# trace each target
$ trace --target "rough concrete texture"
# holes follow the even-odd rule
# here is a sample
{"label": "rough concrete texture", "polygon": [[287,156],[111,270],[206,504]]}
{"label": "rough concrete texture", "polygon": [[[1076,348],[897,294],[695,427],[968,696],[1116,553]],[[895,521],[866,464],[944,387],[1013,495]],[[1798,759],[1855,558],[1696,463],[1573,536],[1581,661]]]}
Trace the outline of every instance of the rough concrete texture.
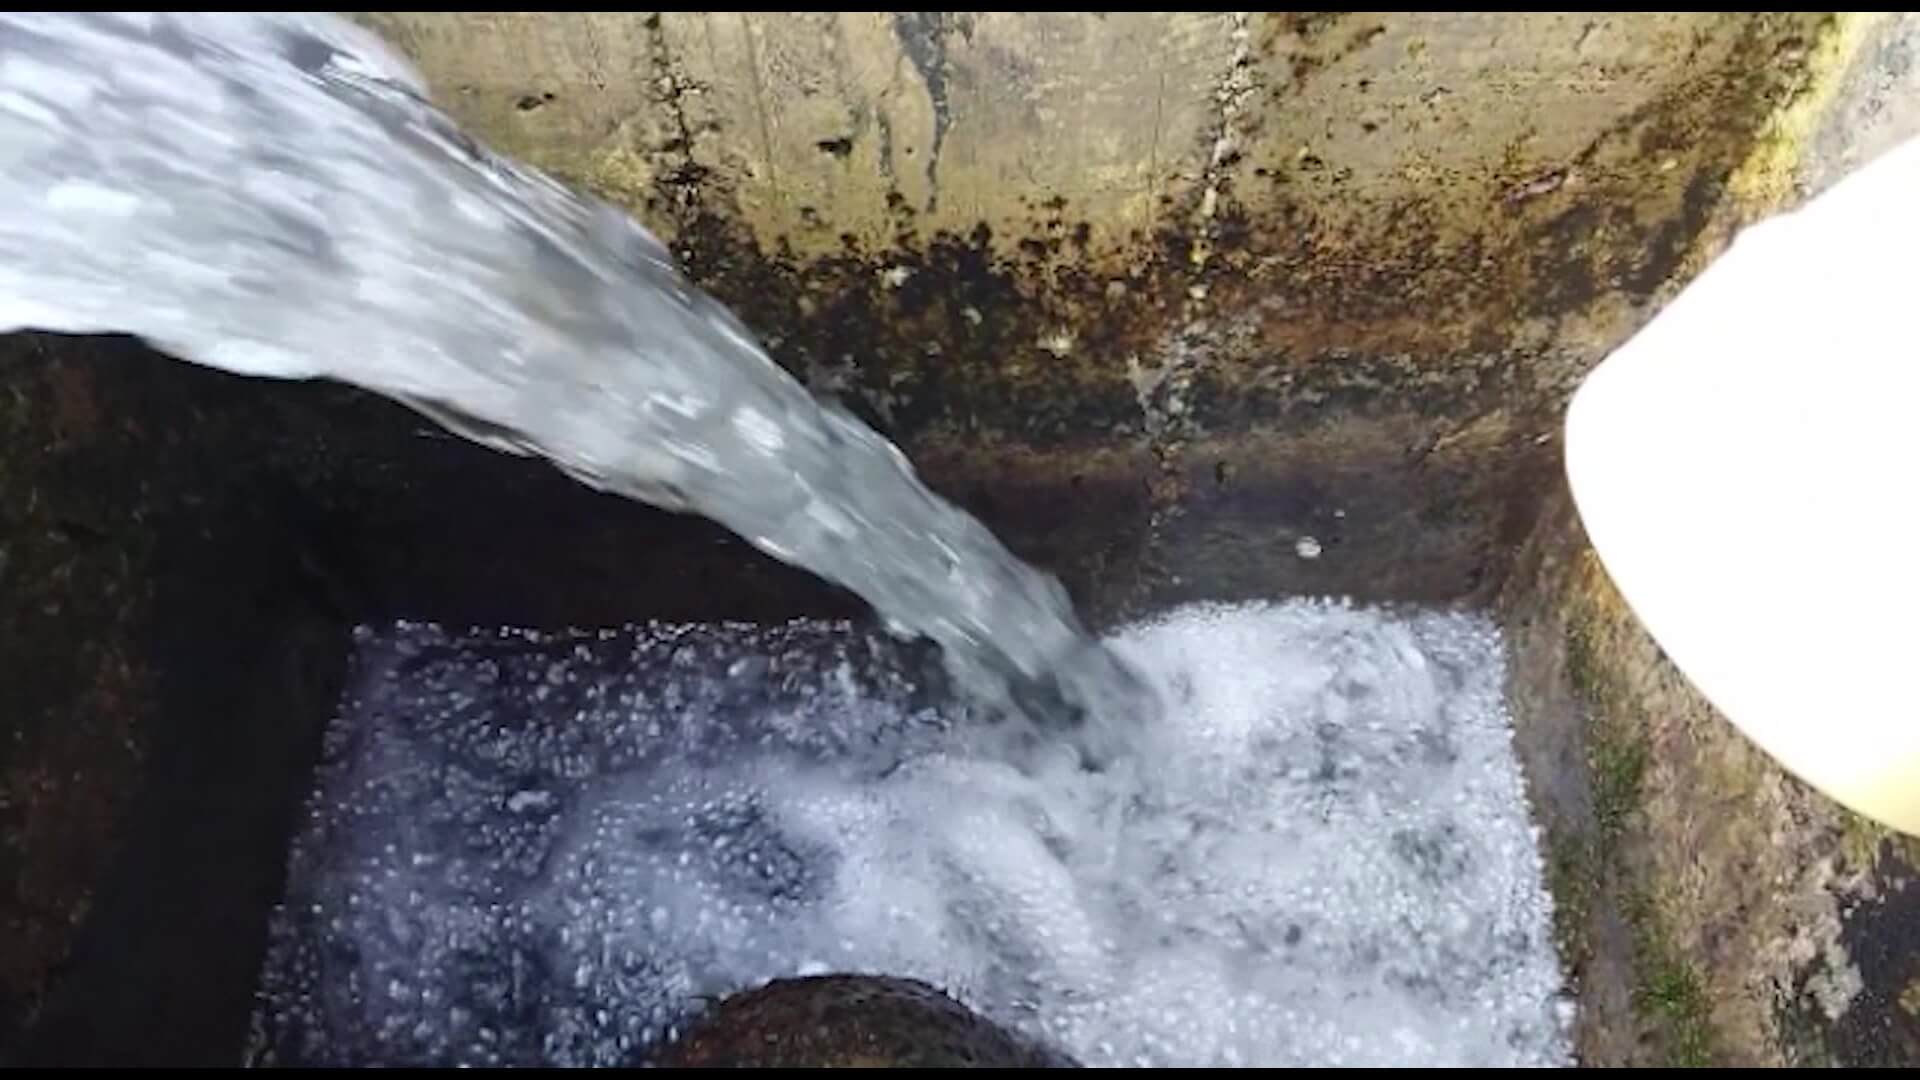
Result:
{"label": "rough concrete texture", "polygon": [[1766,119],[1806,88],[1810,58],[1836,25],[1831,14],[1117,13],[364,13],[361,17],[414,57],[449,108],[493,142],[627,205],[676,244],[697,275],[773,341],[783,361],[850,395],[889,431],[907,438],[1001,435],[1036,444],[1145,434],[1166,445],[1190,429],[1306,425],[1332,405],[1406,414],[1410,439],[1434,435],[1410,417],[1429,414],[1527,427],[1508,415],[1554,396],[1621,335],[1689,253]]}
{"label": "rough concrete texture", "polygon": [[[933,480],[1050,568],[1103,620],[1167,601],[1344,591],[1366,599],[1499,600],[1517,650],[1512,696],[1582,991],[1585,1061],[1913,1062],[1920,1053],[1911,847],[1891,842],[1785,778],[1685,687],[1607,586],[1565,502],[1554,439],[1564,393],[1751,216],[1802,196],[1920,126],[1913,16],[1840,13],[358,13],[420,63],[442,103],[489,141],[632,208],[765,337],[781,361],[906,443]],[[350,618],[390,614],[524,624],[838,613],[848,600],[685,529],[432,434],[380,404],[334,389],[247,384],[109,342],[13,338],[0,358],[0,1058],[194,1063],[235,1060],[286,819],[342,657],[331,644]]]}
{"label": "rough concrete texture", "polygon": [[[88,380],[50,369],[28,384],[10,365],[0,368],[7,390],[0,402],[0,607],[0,699],[7,739],[0,746],[0,964],[0,1017],[27,1008],[46,972],[64,958],[72,932],[89,911],[92,881],[105,863],[121,826],[129,790],[146,757],[135,703],[147,695],[121,631],[145,590],[116,573],[119,554],[91,543],[99,524],[72,493],[41,492],[37,481],[45,463],[89,442],[106,423]],[[78,642],[28,630],[69,621],[85,622],[91,631]],[[32,686],[12,674],[28,668],[42,673],[43,682]]]}
{"label": "rough concrete texture", "polygon": [[1920,884],[1914,877],[1919,844],[1890,837],[1783,772],[1702,699],[1634,619],[1583,536],[1563,491],[1553,496],[1521,558],[1502,608],[1516,652],[1510,696],[1523,724],[1519,745],[1549,844],[1550,881],[1560,905],[1559,931],[1583,1003],[1581,1046],[1586,1062],[1598,1065],[1892,1065],[1920,1060],[1920,1016],[1902,1002],[1920,976]]}
{"label": "rough concrete texture", "polygon": [[1877,13],[1860,29],[1860,39],[1841,78],[1834,85],[1830,103],[1812,120],[1802,151],[1793,156],[1796,168],[1794,198],[1808,197],[1902,141],[1920,134],[1920,14],[1909,12]]}
{"label": "rough concrete texture", "polygon": [[803,613],[856,614],[852,600],[801,573],[747,555],[715,527],[588,491],[545,466],[509,458],[432,430],[407,411],[341,386],[248,380],[167,359],[120,338],[0,337],[0,1064],[230,1064],[238,1060],[265,940],[267,907],[281,894],[289,832],[339,689],[353,619],[414,613],[458,624],[601,625],[644,612],[664,618],[775,620]]}
{"label": "rough concrete texture", "polygon": [[[1010,13],[440,15],[386,12],[368,19],[421,62],[449,105],[495,140],[634,208],[780,348],[783,360],[854,400],[923,452],[964,456],[993,436],[1028,444],[1145,444],[1156,462],[1146,481],[1155,515],[1140,550],[1126,565],[1179,593],[1248,587],[1210,538],[1271,531],[1275,549],[1316,530],[1339,532],[1333,477],[1405,475],[1400,504],[1423,503],[1420,521],[1362,513],[1361,522],[1444,531],[1449,499],[1405,500],[1433,458],[1475,478],[1453,505],[1479,554],[1450,568],[1384,571],[1385,592],[1410,598],[1483,595],[1507,579],[1505,609],[1520,645],[1515,697],[1582,981],[1589,1062],[1897,1061],[1915,1052],[1900,913],[1914,906],[1896,846],[1801,787],[1735,734],[1658,655],[1592,558],[1555,473],[1557,407],[1575,380],[1717,252],[1733,227],[1808,194],[1915,128],[1914,17],[1813,13]],[[1394,502],[1392,482],[1356,487]]]}
{"label": "rough concrete texture", "polygon": [[[1524,725],[1519,740],[1548,842],[1563,944],[1581,986],[1583,1056],[1590,1064],[1909,1065],[1920,1059],[1920,841],[1890,835],[1802,784],[1744,738],[1697,693],[1635,620],[1585,539],[1562,482],[1555,482],[1500,601],[1516,651],[1511,697]],[[1711,258],[1729,227],[1804,199],[1920,128],[1920,80],[1911,63],[1920,21],[1903,14],[1848,18],[1826,45],[1807,94],[1769,120],[1718,215],[1721,231],[1703,238],[1696,260]],[[1663,287],[1668,294],[1685,284],[1683,273]]]}

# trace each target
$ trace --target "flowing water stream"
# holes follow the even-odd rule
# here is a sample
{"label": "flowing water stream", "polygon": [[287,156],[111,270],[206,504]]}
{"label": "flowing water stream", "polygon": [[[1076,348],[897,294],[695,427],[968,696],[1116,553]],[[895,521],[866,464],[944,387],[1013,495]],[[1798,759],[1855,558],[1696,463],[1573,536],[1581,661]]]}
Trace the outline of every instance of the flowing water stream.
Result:
{"label": "flowing water stream", "polygon": [[1561,1064],[1568,1030],[1539,864],[1500,698],[1503,655],[1491,623],[1459,614],[1399,616],[1309,603],[1179,611],[1098,640],[1083,629],[1061,587],[921,484],[901,452],[851,416],[814,400],[629,217],[480,146],[428,102],[422,81],[377,39],[328,15],[253,13],[0,13],[0,329],[133,333],[181,359],[255,377],[336,379],[391,397],[496,450],[541,456],[587,484],[721,522],[765,551],[859,593],[897,634],[933,640],[974,702],[1069,724],[1078,740],[1027,740],[1019,760],[903,663],[900,643],[847,625],[640,627],[559,635],[367,626],[299,838],[263,979],[260,1050],[289,1063],[622,1064],[690,1017],[699,998],[806,971],[875,971],[933,980],[978,1009],[1098,1064]]}
{"label": "flowing water stream", "polygon": [[429,102],[422,80],[378,39],[346,21],[311,13],[0,13],[0,214],[0,329],[133,333],[179,358],[253,376],[339,379],[404,402],[460,433],[503,451],[542,455],[585,483],[720,522],[768,553],[854,591],[899,631],[931,638],[978,701],[1072,724],[1090,752],[1109,754],[1154,706],[1132,674],[1086,634],[1058,581],[1013,557],[980,523],[927,490],[899,449],[847,413],[822,403],[774,363],[735,317],[684,279],[659,241],[624,213],[482,147]]}

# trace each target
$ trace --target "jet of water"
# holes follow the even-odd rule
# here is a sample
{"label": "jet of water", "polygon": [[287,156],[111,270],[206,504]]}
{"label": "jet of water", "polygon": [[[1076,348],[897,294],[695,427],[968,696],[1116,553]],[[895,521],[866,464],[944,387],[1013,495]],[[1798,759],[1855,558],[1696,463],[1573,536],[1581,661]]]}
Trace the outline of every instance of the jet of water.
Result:
{"label": "jet of water", "polygon": [[590,486],[715,519],[778,559],[803,567],[862,596],[896,629],[936,641],[961,684],[993,706],[1070,719],[1092,753],[1111,754],[1158,708],[1137,677],[1084,630],[1057,580],[1017,560],[978,522],[926,489],[900,450],[850,415],[819,402],[772,361],[736,317],[685,279],[659,241],[626,215],[480,145],[431,104],[419,75],[374,36],[336,17],[310,13],[9,13],[0,18],[0,329],[131,333],[182,359],[256,377],[337,379],[406,403],[454,431],[506,453],[540,455]]}

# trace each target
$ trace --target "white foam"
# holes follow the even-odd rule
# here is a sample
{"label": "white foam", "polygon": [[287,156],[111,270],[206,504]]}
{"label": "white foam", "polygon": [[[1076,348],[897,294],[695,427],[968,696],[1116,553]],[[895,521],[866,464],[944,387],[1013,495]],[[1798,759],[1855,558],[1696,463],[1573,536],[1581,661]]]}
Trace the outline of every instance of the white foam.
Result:
{"label": "white foam", "polygon": [[1299,603],[1184,609],[1119,633],[1114,643],[1164,689],[1174,707],[1126,763],[1101,775],[1080,771],[1071,755],[1008,765],[922,706],[876,642],[843,626],[648,628],[625,640],[507,636],[461,642],[418,627],[366,637],[361,687],[329,739],[329,758],[266,975],[266,1026],[283,1061],[622,1064],[713,997],[783,976],[833,969],[926,978],[995,1019],[1047,1038],[1089,1065],[1567,1065],[1569,1036],[1540,865],[1501,701],[1502,653],[1496,629],[1479,615],[1405,615]]}

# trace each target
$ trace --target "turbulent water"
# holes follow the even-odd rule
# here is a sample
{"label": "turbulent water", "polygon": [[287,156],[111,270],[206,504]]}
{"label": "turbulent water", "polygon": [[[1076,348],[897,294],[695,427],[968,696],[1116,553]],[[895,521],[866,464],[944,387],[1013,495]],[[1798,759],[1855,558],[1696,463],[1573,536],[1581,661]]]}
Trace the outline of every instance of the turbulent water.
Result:
{"label": "turbulent water", "polygon": [[257,1034],[266,1057],[291,1063],[616,1064],[632,1061],[715,995],[796,972],[867,971],[922,978],[1092,1064],[1561,1064],[1567,1035],[1538,864],[1500,701],[1500,643],[1488,623],[1460,615],[1393,616],[1310,604],[1182,611],[1100,642],[1083,631],[1057,582],[1014,559],[981,525],[925,490],[896,448],[783,373],[728,312],[687,283],[657,240],[623,214],[483,149],[428,103],[421,81],[379,42],[330,16],[256,13],[0,13],[0,329],[132,333],[183,359],[258,377],[339,379],[399,400],[487,446],[545,457],[587,484],[716,519],[771,554],[854,590],[900,632],[933,640],[970,689],[990,704],[1086,718],[1077,747],[1043,740],[1007,755],[1010,726],[982,724],[910,677],[903,644],[840,625],[649,627],[575,635],[457,635],[414,624],[366,629],[275,922]]}
{"label": "turbulent water", "polygon": [[1538,854],[1501,698],[1502,643],[1484,616],[1392,615],[1324,603],[1182,609],[1122,631],[1113,642],[1171,703],[1135,764],[1090,773],[1068,758],[1014,770],[900,673],[893,646],[846,625],[652,626],[572,635],[454,634],[417,624],[366,629],[273,930],[258,1026],[262,1060],[290,1064],[630,1064],[710,999],[777,977],[832,971],[916,977],[1090,1065],[1542,1066],[1567,1062],[1567,1024]]}
{"label": "turbulent water", "polygon": [[0,329],[133,333],[184,359],[256,376],[338,379],[403,401],[467,436],[505,451],[542,455],[586,483],[717,520],[773,555],[857,592],[897,629],[937,641],[966,684],[990,703],[1100,720],[1081,729],[1092,751],[1152,706],[1127,672],[1085,635],[1058,583],[1012,557],[983,526],[927,491],[897,449],[853,417],[819,403],[774,364],[735,318],[684,280],[661,244],[627,216],[480,146],[428,103],[422,81],[377,39],[329,15],[281,13],[5,13],[0,25]]}

